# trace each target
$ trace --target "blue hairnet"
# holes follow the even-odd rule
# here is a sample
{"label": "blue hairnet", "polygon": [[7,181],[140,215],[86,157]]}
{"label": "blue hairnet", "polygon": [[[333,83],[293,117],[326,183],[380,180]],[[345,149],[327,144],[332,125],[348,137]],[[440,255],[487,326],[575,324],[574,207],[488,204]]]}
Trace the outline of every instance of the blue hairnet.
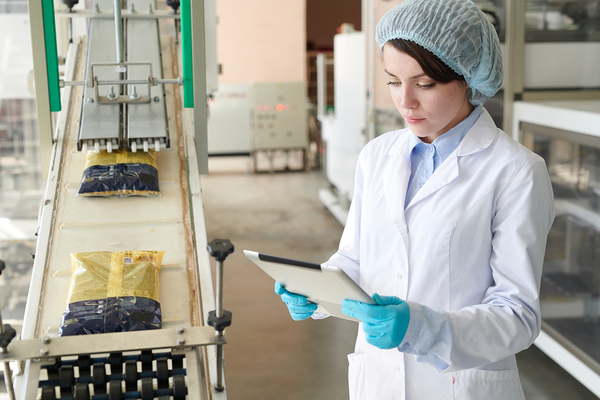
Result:
{"label": "blue hairnet", "polygon": [[399,39],[409,40],[430,51],[455,72],[463,76],[470,88],[469,101],[474,105],[478,105],[495,95],[502,83],[503,77],[502,57],[499,40],[496,31],[483,12],[470,0],[405,0],[385,14],[377,26],[376,33],[376,40],[382,50],[388,40]]}

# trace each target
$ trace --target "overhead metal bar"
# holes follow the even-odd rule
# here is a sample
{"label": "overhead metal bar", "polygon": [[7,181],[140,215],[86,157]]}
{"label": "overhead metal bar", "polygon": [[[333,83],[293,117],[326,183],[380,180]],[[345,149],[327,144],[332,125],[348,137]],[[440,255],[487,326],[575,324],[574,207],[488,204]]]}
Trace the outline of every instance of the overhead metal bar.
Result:
{"label": "overhead metal bar", "polygon": [[[73,9],[72,12],[63,12],[59,11],[55,14],[57,18],[79,18],[102,19],[114,19],[114,13],[111,8],[104,9],[100,8],[97,10],[81,10]],[[137,12],[132,12],[126,9],[121,9],[121,19],[174,19],[178,20],[182,17],[178,14],[174,14],[172,11],[166,10],[153,10],[151,14],[144,10]]]}

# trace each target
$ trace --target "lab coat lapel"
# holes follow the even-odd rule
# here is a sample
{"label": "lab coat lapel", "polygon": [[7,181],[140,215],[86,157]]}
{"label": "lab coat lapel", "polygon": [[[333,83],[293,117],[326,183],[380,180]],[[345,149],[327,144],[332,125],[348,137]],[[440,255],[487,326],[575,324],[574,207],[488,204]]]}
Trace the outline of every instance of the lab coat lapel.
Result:
{"label": "lab coat lapel", "polygon": [[459,167],[458,163],[459,157],[467,156],[478,152],[490,146],[496,136],[497,129],[490,115],[484,108],[480,117],[467,133],[457,148],[442,164],[432,175],[418,192],[406,208],[407,210],[422,200],[443,188],[457,178],[459,174]]}
{"label": "lab coat lapel", "polygon": [[410,131],[405,134],[401,135],[397,142],[392,147],[388,155],[390,159],[385,168],[383,175],[384,185],[384,193],[388,208],[394,224],[402,233],[406,231],[406,222],[404,214],[404,207],[410,173],[410,167],[407,148],[408,144],[407,138]]}
{"label": "lab coat lapel", "polygon": [[458,162],[457,153],[455,150],[431,176],[411,201],[406,208],[407,210],[417,203],[450,183],[458,177]]}

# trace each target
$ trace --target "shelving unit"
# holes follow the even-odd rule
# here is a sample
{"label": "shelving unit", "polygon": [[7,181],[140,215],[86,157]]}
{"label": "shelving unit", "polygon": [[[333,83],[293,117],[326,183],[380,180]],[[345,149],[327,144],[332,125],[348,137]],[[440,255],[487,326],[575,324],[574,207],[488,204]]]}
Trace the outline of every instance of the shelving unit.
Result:
{"label": "shelving unit", "polygon": [[597,241],[600,230],[600,211],[597,199],[600,194],[600,100],[565,100],[561,101],[514,102],[513,137],[546,159],[554,191],[556,218],[549,235],[541,286],[542,331],[534,344],[596,395],[600,397],[600,336],[600,267],[597,262]]}
{"label": "shelving unit", "polygon": [[[316,60],[318,54],[324,54],[327,59],[333,59],[333,51],[307,51],[307,75],[308,95],[309,99],[313,104],[317,104],[317,71]],[[327,103],[325,108],[334,105],[334,67],[332,62],[330,65],[327,65]]]}

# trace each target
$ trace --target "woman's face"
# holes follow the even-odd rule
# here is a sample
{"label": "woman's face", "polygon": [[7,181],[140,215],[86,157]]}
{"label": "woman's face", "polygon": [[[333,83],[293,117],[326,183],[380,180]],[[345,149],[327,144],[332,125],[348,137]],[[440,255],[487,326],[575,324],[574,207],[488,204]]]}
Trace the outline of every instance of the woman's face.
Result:
{"label": "woman's face", "polygon": [[390,92],[395,106],[409,125],[412,132],[421,138],[425,143],[430,143],[466,118],[472,112],[473,107],[469,102],[467,96],[468,87],[465,82],[454,81],[447,83],[439,83],[426,75],[415,59],[389,45],[385,45],[383,49],[383,56],[385,71],[389,77]]}

